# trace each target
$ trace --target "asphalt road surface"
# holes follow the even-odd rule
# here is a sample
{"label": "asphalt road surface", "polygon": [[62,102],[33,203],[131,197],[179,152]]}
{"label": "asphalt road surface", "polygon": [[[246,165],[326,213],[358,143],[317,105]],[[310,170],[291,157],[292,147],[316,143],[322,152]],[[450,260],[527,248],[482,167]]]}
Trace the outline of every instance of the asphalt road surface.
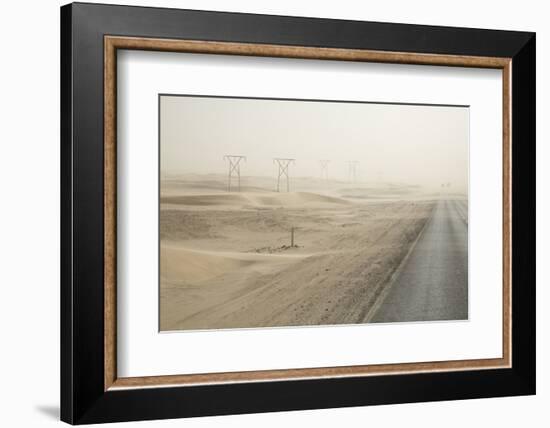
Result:
{"label": "asphalt road surface", "polygon": [[467,206],[465,201],[455,200],[439,200],[433,210],[432,215],[415,245],[400,267],[395,280],[381,296],[371,313],[372,315],[368,322],[398,322],[444,320],[462,320],[468,318],[468,237]]}

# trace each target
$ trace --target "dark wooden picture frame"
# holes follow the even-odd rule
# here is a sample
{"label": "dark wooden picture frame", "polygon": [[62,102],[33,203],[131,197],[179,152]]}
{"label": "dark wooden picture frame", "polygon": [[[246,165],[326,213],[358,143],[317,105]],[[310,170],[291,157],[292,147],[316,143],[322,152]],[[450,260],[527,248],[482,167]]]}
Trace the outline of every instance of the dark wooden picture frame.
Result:
{"label": "dark wooden picture frame", "polygon": [[[61,8],[61,366],[61,419],[74,424],[348,406],[534,394],[535,385],[535,35],[530,33],[302,18],[72,3]],[[503,77],[503,357],[499,359],[317,368],[136,378],[117,378],[116,369],[116,49],[125,49],[357,61],[475,67],[502,69]]]}

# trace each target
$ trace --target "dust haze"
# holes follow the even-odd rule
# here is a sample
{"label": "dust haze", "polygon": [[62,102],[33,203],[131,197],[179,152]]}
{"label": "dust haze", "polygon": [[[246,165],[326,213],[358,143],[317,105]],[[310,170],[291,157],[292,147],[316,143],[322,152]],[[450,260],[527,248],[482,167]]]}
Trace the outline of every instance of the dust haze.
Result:
{"label": "dust haze", "polygon": [[[160,327],[162,331],[210,329],[306,326],[380,322],[395,322],[467,319],[468,141],[469,135],[469,111],[467,107],[272,100],[162,95],[160,101]],[[274,158],[294,159],[286,175]],[[226,155],[246,156],[233,165]]]}
{"label": "dust haze", "polygon": [[318,177],[320,173],[318,160],[330,159],[329,178],[348,180],[347,160],[360,161],[357,173],[360,180],[395,182],[432,188],[444,183],[451,183],[457,191],[467,192],[469,109],[465,107],[455,107],[331,102],[314,102],[161,96],[162,121],[161,172],[166,174],[226,172],[222,156],[230,153],[249,157],[242,174],[260,176],[272,176],[275,172],[273,157],[295,158],[296,162],[292,169],[293,176]]}

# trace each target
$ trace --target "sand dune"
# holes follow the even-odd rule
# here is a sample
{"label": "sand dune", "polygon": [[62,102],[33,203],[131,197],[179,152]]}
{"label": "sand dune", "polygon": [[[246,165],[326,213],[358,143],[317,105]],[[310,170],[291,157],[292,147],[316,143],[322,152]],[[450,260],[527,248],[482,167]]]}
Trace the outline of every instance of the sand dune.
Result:
{"label": "sand dune", "polygon": [[269,273],[309,256],[308,254],[285,254],[245,253],[239,252],[194,250],[172,245],[161,245],[161,252],[162,267],[161,275],[165,283],[174,286],[204,281],[244,268],[251,269],[263,274]]}
{"label": "sand dune", "polygon": [[281,193],[273,192],[269,193],[253,192],[237,192],[235,193],[222,193],[191,195],[165,196],[161,197],[161,203],[169,205],[200,206],[216,206],[239,205],[246,205],[258,207],[267,206],[301,207],[309,205],[342,204],[349,204],[350,202],[344,199],[332,196],[324,195],[308,192],[297,192]]}
{"label": "sand dune", "polygon": [[349,204],[349,202],[341,198],[308,192],[291,192],[289,193],[275,193],[268,195],[252,195],[248,197],[257,205],[272,206],[301,206],[327,204]]}
{"label": "sand dune", "polygon": [[245,260],[218,255],[211,253],[193,251],[182,248],[162,245],[161,248],[161,257],[162,263],[161,276],[164,281],[171,284],[181,282],[198,282],[207,280],[233,270],[245,267],[252,262]]}
{"label": "sand dune", "polygon": [[161,204],[185,205],[194,206],[213,206],[232,205],[236,205],[248,203],[248,200],[243,193],[227,193],[223,194],[217,193],[215,194],[185,195],[183,196],[167,196],[161,197]]}
{"label": "sand dune", "polygon": [[[435,202],[407,188],[396,191],[394,186],[383,189],[373,186],[345,186],[341,183],[326,183],[319,181],[295,180],[295,192],[281,193],[266,190],[267,181],[248,179],[248,191],[229,193],[223,189],[223,181],[209,175],[202,183],[199,176],[194,176],[192,181],[179,180],[161,184],[160,231],[161,241],[160,330],[240,328],[353,323],[363,322],[365,315],[429,217]],[[382,196],[375,200],[356,196],[375,194]],[[291,246],[291,231],[294,231],[295,245]],[[256,184],[260,191],[249,191]]]}

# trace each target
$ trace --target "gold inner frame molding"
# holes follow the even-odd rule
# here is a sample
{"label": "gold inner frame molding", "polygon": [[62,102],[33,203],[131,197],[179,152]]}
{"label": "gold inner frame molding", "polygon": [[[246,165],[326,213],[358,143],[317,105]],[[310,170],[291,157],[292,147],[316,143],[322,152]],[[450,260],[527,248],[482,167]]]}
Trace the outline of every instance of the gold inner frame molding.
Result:
{"label": "gold inner frame molding", "polygon": [[[132,37],[104,36],[104,387],[105,391],[112,389],[175,386],[189,386],[201,384],[272,381],[320,378],[355,377],[359,376],[504,368],[511,367],[511,268],[511,179],[511,58],[427,54],[347,49],[223,42],[159,39]],[[116,191],[117,187],[116,150],[117,109],[116,104],[117,74],[117,49],[271,57],[368,62],[486,68],[501,69],[503,86],[503,136],[503,195],[503,318],[502,322],[503,346],[501,358],[430,362],[288,369],[235,372],[121,378],[117,376],[116,357],[117,327],[116,306]]]}

